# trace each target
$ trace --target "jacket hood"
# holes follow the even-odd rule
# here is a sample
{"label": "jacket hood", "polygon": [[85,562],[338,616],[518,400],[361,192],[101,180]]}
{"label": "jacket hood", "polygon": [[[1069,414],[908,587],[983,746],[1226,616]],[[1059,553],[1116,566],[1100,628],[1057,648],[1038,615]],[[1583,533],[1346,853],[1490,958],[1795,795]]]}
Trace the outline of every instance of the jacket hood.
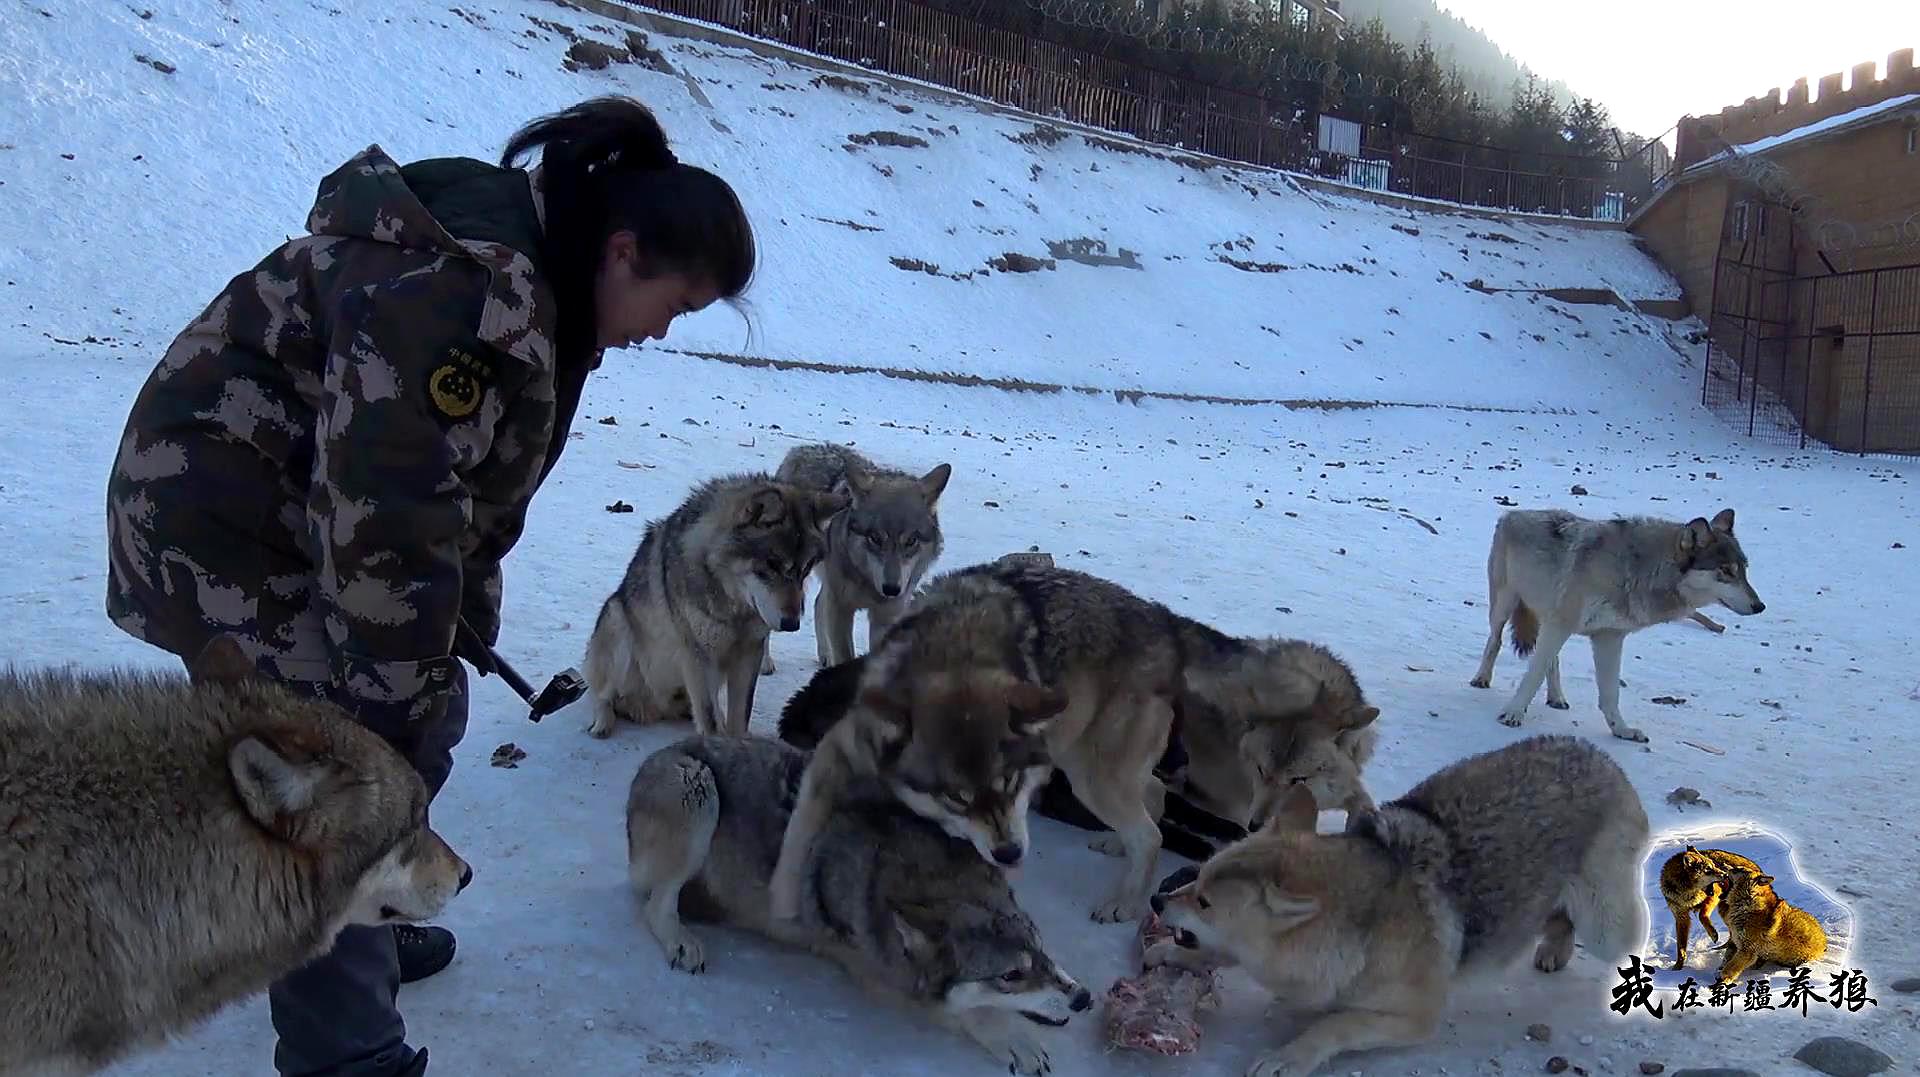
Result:
{"label": "jacket hood", "polygon": [[322,179],[306,225],[312,234],[366,238],[406,247],[439,250],[468,257],[471,253],[456,241],[403,179],[401,167],[376,144],[368,147]]}

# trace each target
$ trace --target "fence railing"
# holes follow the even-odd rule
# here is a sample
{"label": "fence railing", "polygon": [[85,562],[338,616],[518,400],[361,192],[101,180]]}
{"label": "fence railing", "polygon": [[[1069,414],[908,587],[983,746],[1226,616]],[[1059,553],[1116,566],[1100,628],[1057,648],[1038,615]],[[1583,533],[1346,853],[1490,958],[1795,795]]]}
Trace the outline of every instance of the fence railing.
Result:
{"label": "fence railing", "polygon": [[1292,103],[1178,77],[1139,63],[1116,60],[907,0],[618,0],[633,6],[692,18],[884,73],[915,78],[1018,109],[1121,133],[1158,144],[1261,166],[1301,172],[1369,188],[1485,208],[1621,221],[1646,198],[1665,169],[1665,155],[1653,142],[1641,156],[1620,160],[1532,154],[1533,167],[1485,164],[1483,158],[1507,153],[1491,146],[1448,151],[1460,145],[1370,127],[1358,156],[1325,149],[1316,144],[1316,117],[1298,112]]}
{"label": "fence railing", "polygon": [[1702,400],[1708,406],[1744,426],[1749,437],[1804,448],[1811,442],[1852,454],[1920,455],[1920,263],[1805,276],[1796,276],[1727,258],[1717,268]]}

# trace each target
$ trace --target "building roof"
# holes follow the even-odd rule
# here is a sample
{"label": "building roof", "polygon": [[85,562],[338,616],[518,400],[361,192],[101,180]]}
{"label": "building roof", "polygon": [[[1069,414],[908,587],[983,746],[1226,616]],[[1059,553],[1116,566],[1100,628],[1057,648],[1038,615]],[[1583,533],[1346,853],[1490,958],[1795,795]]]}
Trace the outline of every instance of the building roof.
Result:
{"label": "building roof", "polygon": [[1636,209],[1627,223],[1630,227],[1647,213],[1675,187],[1706,175],[1734,157],[1768,153],[1786,146],[1798,144],[1889,121],[1909,112],[1920,113],[1920,93],[1899,95],[1800,126],[1780,134],[1759,139],[1726,149],[1670,175],[1658,189]]}
{"label": "building roof", "polygon": [[1892,118],[1906,106],[1920,106],[1920,93],[1901,95],[1864,106],[1795,128],[1781,134],[1759,139],[1724,150],[1688,167],[1687,172],[1703,169],[1734,156],[1762,153],[1809,139],[1832,134]]}

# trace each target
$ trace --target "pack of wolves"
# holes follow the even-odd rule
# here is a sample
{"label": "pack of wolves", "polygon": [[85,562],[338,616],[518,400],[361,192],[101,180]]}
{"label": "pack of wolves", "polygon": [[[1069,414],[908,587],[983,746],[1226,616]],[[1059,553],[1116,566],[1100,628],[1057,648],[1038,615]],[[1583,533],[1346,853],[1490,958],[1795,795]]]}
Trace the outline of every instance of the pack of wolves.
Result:
{"label": "pack of wolves", "polygon": [[[954,475],[946,462],[923,472],[881,464],[842,444],[796,446],[773,471],[731,476],[735,499],[778,499],[789,509],[755,519],[699,507],[705,492],[647,528],[628,575],[606,600],[587,652],[594,732],[688,715],[656,701],[702,698],[718,682],[752,700],[747,656],[772,673],[770,632],[798,630],[789,605],[754,605],[758,582],[813,572],[818,670],[780,709],[776,738],[751,735],[730,697],[724,736],[694,708],[694,735],[652,753],[633,779],[626,811],[631,875],[649,929],[674,968],[702,971],[705,952],[681,916],[746,928],[814,951],[971,1036],[1014,1073],[1046,1072],[1046,1050],[1033,1031],[1086,1008],[1086,994],[1050,957],[1002,877],[1027,858],[1034,809],[1103,833],[1091,845],[1119,860],[1117,873],[1087,893],[1090,918],[1112,924],[1157,914],[1176,932],[1147,962],[1244,969],[1277,996],[1321,1015],[1249,1073],[1305,1075],[1345,1051],[1420,1044],[1434,1033],[1452,983],[1531,949],[1539,971],[1566,967],[1577,941],[1607,963],[1641,947],[1648,929],[1638,870],[1651,841],[1644,807],[1619,765],[1587,739],[1545,734],[1444,766],[1400,798],[1376,805],[1362,776],[1379,743],[1378,717],[1353,669],[1325,644],[1305,639],[1232,636],[1111,580],[1020,554],[936,572],[943,545],[938,504]],[[1498,720],[1518,727],[1543,683],[1549,707],[1566,710],[1558,652],[1576,634],[1592,644],[1602,717],[1617,739],[1646,741],[1619,711],[1617,674],[1627,634],[1681,618],[1721,631],[1699,608],[1716,603],[1745,616],[1762,611],[1729,510],[1683,522],[1641,516],[1593,521],[1562,510],[1508,511],[1495,527],[1487,560],[1490,636],[1472,685],[1488,688],[1504,631],[1529,664]],[[1177,836],[1202,864],[1193,881],[1155,894],[1153,866]],[[680,608],[702,610],[734,635],[692,633]],[[1344,831],[1319,833],[1323,810],[1345,810]],[[850,626],[867,610],[866,648],[855,654]],[[1713,885],[1756,889],[1721,872]]]}
{"label": "pack of wolves", "polygon": [[[687,922],[729,924],[822,955],[859,980],[971,1038],[1011,1073],[1048,1072],[1047,1031],[1090,1009],[1094,996],[1055,961],[1006,879],[1029,854],[1034,809],[1100,832],[1091,845],[1118,862],[1083,907],[1100,924],[1160,916],[1175,932],[1147,962],[1244,969],[1280,1000],[1318,1015],[1248,1072],[1306,1075],[1346,1051],[1419,1045],[1435,1033],[1451,984],[1531,950],[1537,970],[1560,971],[1580,944],[1610,966],[1643,944],[1647,926],[1638,868],[1649,847],[1648,816],[1622,769],[1590,740],[1543,734],[1442,766],[1400,798],[1376,804],[1363,776],[1378,746],[1380,714],[1351,666],[1320,641],[1230,634],[1100,576],[1018,556],[943,570],[939,506],[953,469],[900,470],[833,443],[795,447],[775,469],[717,476],[646,527],[622,578],[600,606],[584,655],[592,736],[609,737],[620,723],[690,722],[691,732],[640,763],[624,806],[630,877],[646,927],[673,969],[702,973],[707,952]],[[426,825],[420,780],[376,737],[320,705],[246,678],[233,648],[214,643],[188,676],[46,674],[0,676],[0,892],[31,892],[51,921],[0,920],[0,1072],[90,1072],[254,992],[324,947],[341,925],[429,918],[471,879],[471,870]],[[1602,715],[1617,739],[1646,740],[1619,712],[1618,671],[1626,635],[1687,617],[1717,630],[1700,606],[1761,612],[1729,508],[1706,520],[1586,519],[1561,510],[1507,512],[1495,527],[1487,561],[1490,634],[1472,685],[1487,688],[1505,630],[1528,665],[1498,721],[1518,727],[1543,683],[1549,707],[1567,709],[1557,656],[1575,634],[1592,646]],[[1685,918],[1722,904],[1738,949],[1728,968],[1807,952],[1814,942],[1756,869],[1703,856],[1662,885],[1686,946]],[[780,708],[776,738],[751,733],[757,678],[774,669],[770,634],[800,630],[810,575],[819,670]],[[1156,894],[1153,871],[1163,847],[1202,861],[1190,882]],[[167,893],[164,923],[142,922],[154,880],[186,878],[242,880]],[[84,977],[59,956],[78,947],[93,955]],[[1321,833],[1320,812],[1345,811],[1344,830]],[[85,851],[56,838],[84,830],[101,836]],[[866,647],[855,654],[851,622],[867,612]],[[130,754],[168,763],[115,769]],[[167,774],[184,794],[140,783]]]}

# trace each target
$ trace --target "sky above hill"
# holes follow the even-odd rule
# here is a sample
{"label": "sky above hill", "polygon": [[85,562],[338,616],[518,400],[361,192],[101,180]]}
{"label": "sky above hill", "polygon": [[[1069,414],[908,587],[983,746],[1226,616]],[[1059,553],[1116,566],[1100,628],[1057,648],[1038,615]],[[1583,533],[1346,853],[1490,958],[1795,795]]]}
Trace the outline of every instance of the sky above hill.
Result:
{"label": "sky above hill", "polygon": [[1876,77],[1882,77],[1888,53],[1920,44],[1920,6],[1909,0],[1846,0],[1815,6],[1779,0],[1616,0],[1608,4],[1542,4],[1535,0],[1441,0],[1442,7],[1484,31],[1495,43],[1536,72],[1558,79],[1606,104],[1619,127],[1650,136],[1670,129],[1682,114],[1704,115],[1805,77],[1816,91],[1818,78],[1869,60],[1877,62]]}

